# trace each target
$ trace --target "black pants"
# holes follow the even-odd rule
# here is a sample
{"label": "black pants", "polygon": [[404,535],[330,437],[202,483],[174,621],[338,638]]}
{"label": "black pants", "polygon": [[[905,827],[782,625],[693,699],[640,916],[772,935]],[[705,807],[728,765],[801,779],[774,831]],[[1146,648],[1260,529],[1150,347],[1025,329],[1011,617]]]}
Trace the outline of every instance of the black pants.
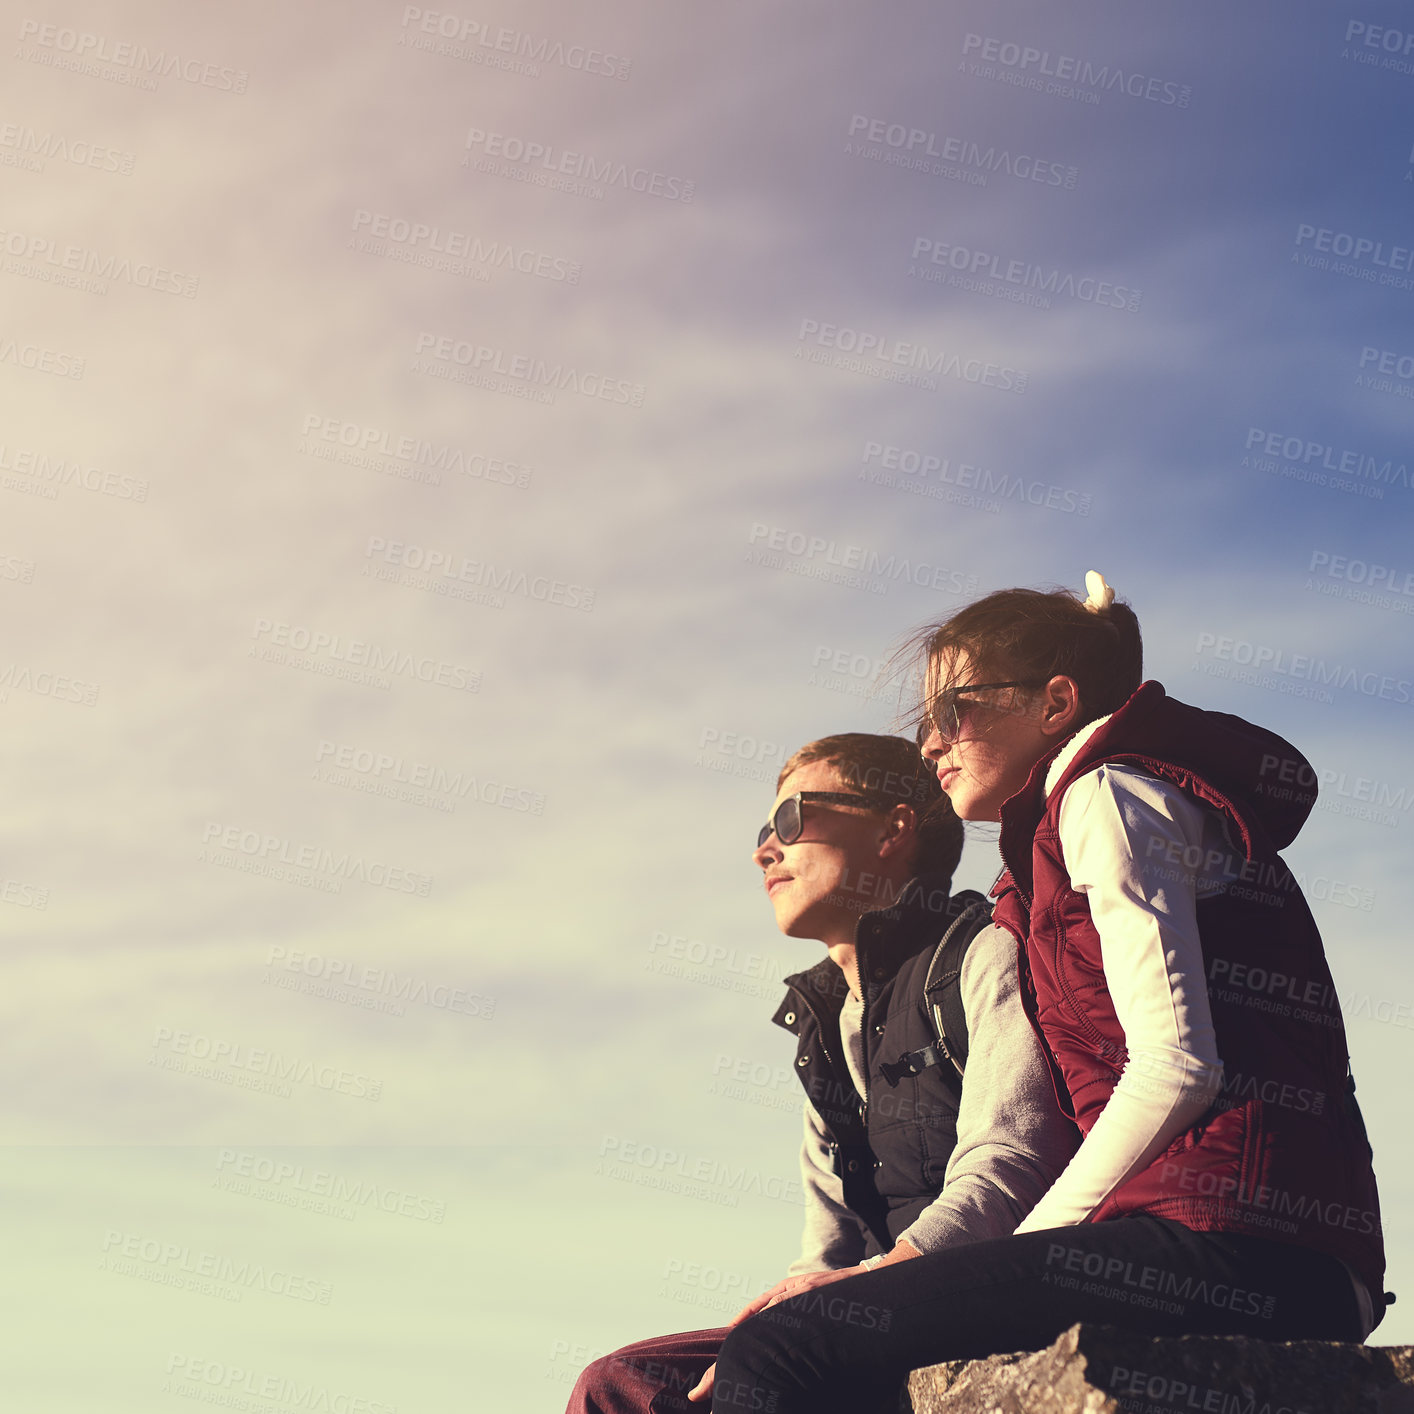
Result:
{"label": "black pants", "polygon": [[828,1284],[764,1310],[729,1333],[718,1358],[712,1410],[721,1414],[861,1414],[897,1409],[898,1392],[910,1369],[942,1361],[1043,1348],[1076,1321],[1106,1324],[1152,1335],[1243,1334],[1271,1340],[1314,1339],[1357,1341],[1361,1338],[1357,1305],[1349,1276],[1339,1261],[1310,1249],[1244,1235],[1196,1232],[1178,1223],[1148,1216],[1133,1216],[961,1246]]}

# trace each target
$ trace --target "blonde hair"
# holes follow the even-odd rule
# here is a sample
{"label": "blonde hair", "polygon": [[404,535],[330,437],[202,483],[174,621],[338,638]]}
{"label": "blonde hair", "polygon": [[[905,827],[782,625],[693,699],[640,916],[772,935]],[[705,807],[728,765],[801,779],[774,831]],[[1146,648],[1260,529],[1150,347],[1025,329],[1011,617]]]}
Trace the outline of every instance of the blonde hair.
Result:
{"label": "blonde hair", "polygon": [[952,876],[960,860],[963,844],[963,827],[929,765],[921,759],[916,746],[904,737],[857,733],[843,733],[821,738],[800,748],[785,763],[778,778],[777,790],[795,770],[817,761],[830,764],[848,789],[877,798],[881,809],[900,803],[912,806],[916,812],[918,844],[913,863],[914,873]]}

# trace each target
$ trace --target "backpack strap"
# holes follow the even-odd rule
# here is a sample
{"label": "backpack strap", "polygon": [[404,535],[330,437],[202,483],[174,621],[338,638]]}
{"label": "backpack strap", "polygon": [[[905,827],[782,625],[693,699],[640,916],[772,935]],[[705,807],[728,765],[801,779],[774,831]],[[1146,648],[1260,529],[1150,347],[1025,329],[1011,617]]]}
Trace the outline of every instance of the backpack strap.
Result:
{"label": "backpack strap", "polygon": [[990,901],[975,891],[962,891],[950,901],[956,916],[935,950],[924,978],[923,1003],[932,1019],[937,1039],[933,1043],[900,1056],[897,1061],[881,1066],[883,1077],[893,1084],[905,1075],[916,1075],[933,1066],[941,1066],[952,1081],[951,1088],[957,1090],[965,1068],[968,1051],[967,1018],[961,995],[960,977],[966,951],[977,934],[992,921]]}
{"label": "backpack strap", "polygon": [[934,1064],[947,1058],[961,1077],[965,1070],[969,1044],[966,1013],[961,994],[960,975],[967,950],[976,935],[991,923],[991,907],[988,899],[973,891],[962,891],[954,899],[962,908],[937,947],[925,977],[924,995],[938,1038],[936,1049],[942,1053]]}

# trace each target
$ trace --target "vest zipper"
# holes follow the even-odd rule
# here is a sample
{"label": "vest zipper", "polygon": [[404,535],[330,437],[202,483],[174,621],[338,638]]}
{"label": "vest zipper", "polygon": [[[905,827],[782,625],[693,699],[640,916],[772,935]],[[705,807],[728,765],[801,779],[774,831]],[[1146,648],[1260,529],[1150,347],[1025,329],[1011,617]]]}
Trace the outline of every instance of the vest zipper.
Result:
{"label": "vest zipper", "polygon": [[860,984],[861,1009],[860,1032],[864,1089],[860,1102],[860,1118],[865,1130],[865,1138],[868,1143],[867,1118],[868,1113],[871,1064],[868,1019],[869,1008],[868,989],[864,981],[865,973],[862,956],[862,945],[856,943],[855,959],[857,976]]}
{"label": "vest zipper", "polygon": [[820,1048],[826,1060],[833,1069],[838,1064],[831,1054],[826,1041],[827,1031],[820,1013],[805,992],[792,988],[793,993],[797,996],[802,1006],[810,1010],[816,1022]]}

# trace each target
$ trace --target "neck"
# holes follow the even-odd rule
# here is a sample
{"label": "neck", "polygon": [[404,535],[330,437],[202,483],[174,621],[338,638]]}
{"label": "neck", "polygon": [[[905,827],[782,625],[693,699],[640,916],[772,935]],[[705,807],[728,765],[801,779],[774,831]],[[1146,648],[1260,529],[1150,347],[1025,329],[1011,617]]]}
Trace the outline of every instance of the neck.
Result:
{"label": "neck", "polygon": [[839,942],[827,945],[830,958],[841,970],[849,987],[851,994],[857,998],[860,994],[856,944],[852,940],[847,942]]}
{"label": "neck", "polygon": [[856,941],[858,922],[868,912],[894,906],[912,874],[906,866],[890,867],[871,872],[860,871],[853,889],[839,891],[832,897],[829,911],[832,915],[827,928],[815,934],[825,946],[831,959],[840,969],[854,997],[861,995]]}

